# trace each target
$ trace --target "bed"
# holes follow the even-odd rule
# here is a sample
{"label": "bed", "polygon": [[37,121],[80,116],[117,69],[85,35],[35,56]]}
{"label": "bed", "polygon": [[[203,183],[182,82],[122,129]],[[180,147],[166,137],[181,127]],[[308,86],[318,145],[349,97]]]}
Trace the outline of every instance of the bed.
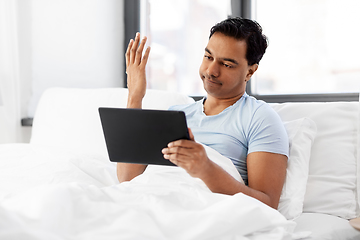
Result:
{"label": "bed", "polygon": [[[358,161],[359,115],[358,103],[290,103],[272,105],[282,118],[290,139],[290,156],[286,179],[277,211],[252,198],[240,193],[233,196],[212,193],[200,179],[193,178],[180,168],[169,166],[149,166],[145,173],[129,182],[119,184],[116,177],[116,165],[109,161],[97,109],[101,107],[126,107],[127,89],[120,88],[104,89],[82,89],[52,88],[45,91],[39,103],[34,119],[30,143],[0,144],[0,239],[210,239],[360,239],[360,232],[349,224],[349,220],[359,217]],[[154,90],[147,90],[143,106],[148,109],[166,109],[172,105],[190,103],[194,99],[178,93]],[[230,160],[222,156],[213,149],[205,147],[210,159],[217,163],[238,180],[242,180]]]}

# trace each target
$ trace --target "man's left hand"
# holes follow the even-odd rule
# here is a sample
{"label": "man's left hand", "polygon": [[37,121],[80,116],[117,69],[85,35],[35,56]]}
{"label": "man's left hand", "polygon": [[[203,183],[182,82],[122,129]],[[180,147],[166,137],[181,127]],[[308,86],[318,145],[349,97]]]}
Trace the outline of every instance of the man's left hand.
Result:
{"label": "man's left hand", "polygon": [[205,173],[210,161],[207,155],[204,147],[200,144],[195,142],[194,137],[190,129],[189,131],[190,140],[179,140],[169,143],[167,147],[162,150],[165,159],[167,159],[176,165],[186,170],[192,177],[196,177],[200,178]]}

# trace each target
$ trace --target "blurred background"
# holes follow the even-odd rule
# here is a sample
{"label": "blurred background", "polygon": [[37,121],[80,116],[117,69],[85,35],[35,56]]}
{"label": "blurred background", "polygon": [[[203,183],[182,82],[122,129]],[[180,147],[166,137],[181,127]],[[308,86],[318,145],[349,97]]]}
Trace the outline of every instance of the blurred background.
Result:
{"label": "blurred background", "polygon": [[148,43],[152,48],[147,68],[148,88],[180,92],[192,96],[205,96],[198,72],[208,40],[209,31],[212,26],[230,16],[240,16],[258,21],[269,40],[269,46],[258,70],[247,86],[247,93],[269,102],[306,101],[358,101],[360,78],[360,48],[358,42],[360,35],[358,28],[360,21],[360,1],[356,0],[221,0],[25,0],[0,0],[0,143],[13,142],[28,142],[31,134],[31,120],[35,113],[41,94],[49,87],[100,88],[125,87],[126,83],[124,53],[129,40],[138,30],[149,39]]}

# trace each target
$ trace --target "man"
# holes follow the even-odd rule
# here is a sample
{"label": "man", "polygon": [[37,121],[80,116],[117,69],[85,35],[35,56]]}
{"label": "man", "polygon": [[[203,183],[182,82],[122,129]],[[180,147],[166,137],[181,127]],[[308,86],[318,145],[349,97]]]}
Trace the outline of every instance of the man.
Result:
{"label": "man", "polygon": [[[185,111],[191,140],[179,140],[168,144],[167,148],[163,149],[164,158],[185,169],[191,176],[199,178],[205,183],[212,192],[232,195],[240,192],[255,198],[272,207],[277,208],[285,178],[288,155],[288,140],[286,132],[278,115],[265,103],[248,96],[245,92],[246,84],[258,68],[259,63],[267,47],[267,41],[260,26],[254,21],[238,18],[232,18],[223,21],[214,26],[211,30],[210,36],[199,71],[207,97],[193,104],[185,106],[176,106],[172,109]],[[129,93],[127,107],[132,108],[141,108],[146,89],[146,83],[145,68],[150,51],[150,46],[146,49],[144,55],[142,55],[146,41],[145,36],[140,43],[140,36],[138,32],[134,40],[130,40],[126,54],[127,76]],[[209,159],[203,146],[197,142],[208,145],[232,160],[246,184],[241,184],[220,167]],[[119,182],[128,181],[144,172],[146,165],[118,163],[117,168]]]}

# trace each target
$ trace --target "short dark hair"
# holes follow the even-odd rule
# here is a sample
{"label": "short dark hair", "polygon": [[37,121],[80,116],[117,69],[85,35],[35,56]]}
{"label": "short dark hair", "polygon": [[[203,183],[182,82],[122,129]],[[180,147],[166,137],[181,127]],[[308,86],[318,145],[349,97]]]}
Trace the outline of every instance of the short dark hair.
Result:
{"label": "short dark hair", "polygon": [[238,17],[232,17],[234,18],[229,18],[217,24],[211,28],[210,33],[209,40],[213,34],[217,32],[224,34],[226,36],[233,37],[239,40],[245,40],[247,45],[246,58],[249,66],[254,64],[258,64],[262,58],[265,52],[268,45],[268,41],[266,36],[262,32],[262,27],[255,21]]}

